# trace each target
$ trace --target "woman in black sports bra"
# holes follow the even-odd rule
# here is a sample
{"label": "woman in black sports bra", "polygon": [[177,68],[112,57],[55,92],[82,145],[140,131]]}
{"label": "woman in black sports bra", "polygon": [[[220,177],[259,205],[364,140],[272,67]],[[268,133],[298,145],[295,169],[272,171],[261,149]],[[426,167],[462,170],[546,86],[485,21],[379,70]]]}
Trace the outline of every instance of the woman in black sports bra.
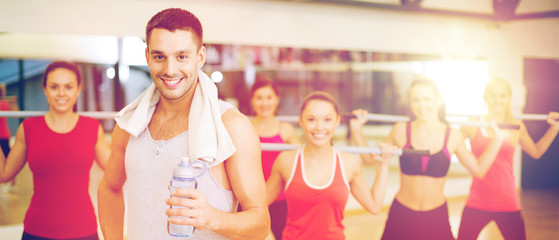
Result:
{"label": "woman in black sports bra", "polygon": [[[436,84],[426,79],[417,79],[410,86],[410,106],[412,113],[411,122],[400,122],[395,124],[383,142],[405,149],[429,150],[432,155],[424,157],[400,156],[400,165],[401,172],[400,183],[400,188],[391,206],[382,239],[454,239],[449,222],[448,211],[443,190],[452,154],[456,154],[461,163],[476,177],[482,177],[489,169],[504,139],[504,135],[493,122],[492,129],[497,133],[482,156],[478,159],[466,148],[463,137],[460,131],[449,127],[445,119],[444,105]],[[350,120],[351,135],[358,146],[366,146],[366,141],[361,130],[367,118],[363,117]],[[358,116],[366,116],[367,112],[363,110],[356,110],[352,113]],[[363,162],[371,163],[370,156],[362,154]]]}

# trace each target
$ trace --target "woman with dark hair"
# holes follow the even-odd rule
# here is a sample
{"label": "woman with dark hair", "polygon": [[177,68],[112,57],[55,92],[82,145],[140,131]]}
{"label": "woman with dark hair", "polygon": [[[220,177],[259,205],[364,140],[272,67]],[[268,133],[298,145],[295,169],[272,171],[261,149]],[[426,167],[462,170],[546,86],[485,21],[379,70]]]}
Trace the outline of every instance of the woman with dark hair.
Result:
{"label": "woman with dark hair", "polygon": [[340,124],[340,114],[337,104],[330,95],[324,92],[315,91],[309,94],[303,101],[299,118],[299,123],[304,133],[305,145],[297,150],[282,152],[277,158],[267,183],[268,202],[272,203],[284,189],[288,207],[287,220],[282,239],[286,240],[295,239],[345,239],[343,221],[345,206],[350,192],[367,211],[374,214],[378,213],[382,206],[388,174],[388,168],[394,149],[392,145],[382,145],[382,154],[373,156],[378,163],[375,178],[371,188],[367,184],[361,171],[361,162],[352,154],[339,152],[332,145],[332,141],[336,127]]}
{"label": "woman with dark hair", "polygon": [[[444,107],[436,83],[425,79],[420,79],[412,82],[410,90],[410,106],[413,116],[409,122],[400,122],[395,124],[383,142],[405,149],[429,150],[431,156],[400,156],[400,188],[391,206],[382,239],[454,239],[449,222],[448,210],[443,190],[452,155],[456,154],[460,162],[476,177],[483,177],[491,165],[504,139],[504,135],[493,122],[491,126],[495,133],[495,137],[488,145],[487,149],[477,159],[465,146],[463,137],[460,131],[449,127],[445,119]],[[358,146],[366,146],[366,142],[361,129],[366,120],[367,112],[363,110],[354,110],[354,114],[361,117],[349,122],[352,136]]]}
{"label": "woman with dark hair", "polygon": [[[261,143],[275,143],[300,144],[300,141],[292,125],[288,123],[279,121],[275,117],[276,111],[280,100],[278,88],[274,82],[265,78],[260,78],[256,80],[251,89],[251,105],[255,115],[251,121],[259,136]],[[287,214],[287,204],[285,200],[285,195],[281,194],[269,207],[271,223],[271,229],[275,239],[282,239],[282,232],[284,228]],[[273,165],[277,157],[280,153],[279,151],[267,151],[263,150],[261,156],[263,173],[266,181],[270,177],[270,173]]]}
{"label": "woman with dark hair", "polygon": [[97,232],[97,220],[88,190],[89,184],[89,175],[94,159],[103,170],[110,151],[104,139],[104,132],[98,121],[88,117],[79,116],[73,109],[82,88],[80,75],[76,65],[63,61],[55,61],[47,66],[43,80],[43,90],[49,105],[49,112],[43,116],[29,118],[23,121],[17,131],[14,144],[7,158],[2,157],[0,163],[0,182],[8,181],[18,174],[27,162],[33,175],[34,193],[24,219],[24,230],[22,239],[72,239],[89,240],[98,239]]}
{"label": "woman with dark hair", "polygon": [[[477,238],[481,230],[491,221],[495,221],[505,239],[526,239],[525,225],[521,212],[520,203],[516,191],[516,186],[513,171],[513,158],[518,145],[533,158],[538,159],[545,153],[559,132],[559,112],[549,112],[547,121],[550,127],[538,142],[534,143],[522,121],[515,119],[512,114],[510,107],[512,90],[509,82],[503,79],[491,79],[487,84],[484,93],[484,99],[488,107],[488,114],[482,118],[486,121],[497,121],[503,123],[520,125],[520,130],[506,130],[506,139],[487,174],[481,178],[473,178],[468,198],[462,216],[458,236],[458,240],[473,240]],[[491,129],[467,127],[460,129],[466,137],[470,139],[471,148],[473,153],[478,156],[486,149],[487,143],[493,139],[495,134]]]}

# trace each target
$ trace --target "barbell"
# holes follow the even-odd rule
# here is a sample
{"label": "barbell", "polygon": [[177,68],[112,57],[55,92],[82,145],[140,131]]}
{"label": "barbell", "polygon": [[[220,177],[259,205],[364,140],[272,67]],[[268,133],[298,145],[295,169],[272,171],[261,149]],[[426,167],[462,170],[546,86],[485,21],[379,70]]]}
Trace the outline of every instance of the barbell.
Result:
{"label": "barbell", "polygon": [[[410,120],[410,117],[406,116],[399,115],[381,114],[370,113],[366,116],[369,121],[394,123],[395,122],[406,122]],[[517,119],[531,121],[546,121],[549,115],[543,114],[518,114],[514,116]],[[491,123],[480,121],[449,121],[450,124],[454,124],[463,126],[480,127],[489,127]],[[298,116],[276,116],[276,119],[280,121],[291,122],[297,122],[299,118]],[[515,124],[509,124],[499,123],[498,126],[503,129],[519,129],[520,126]],[[478,115],[454,114],[450,114],[446,116],[453,117],[467,117],[480,116]],[[356,118],[352,113],[342,113],[342,116],[350,118]]]}
{"label": "barbell", "polygon": [[[334,146],[334,148],[340,151],[349,153],[362,154],[381,154],[382,150],[379,148],[362,147],[350,146]],[[300,145],[292,144],[267,143],[266,143],[261,143],[261,151],[284,151],[293,150],[301,147]],[[414,156],[428,156],[430,155],[428,150],[401,149],[397,149],[394,154],[399,156],[403,155]]]}
{"label": "barbell", "polygon": [[[411,119],[407,116],[394,115],[378,114],[368,114],[367,118],[369,121],[390,122],[406,122]],[[460,126],[482,127],[489,127],[491,123],[480,121],[448,121],[449,124],[462,125]],[[521,127],[516,124],[512,124],[498,123],[498,127],[502,129],[512,129],[517,130]],[[342,116],[350,118],[356,118],[356,116],[351,113],[342,113]]]}
{"label": "barbell", "polygon": [[[13,118],[25,118],[45,115],[49,112],[47,111],[0,111],[0,117]],[[113,119],[115,115],[118,112],[106,111],[80,111],[76,113],[80,114],[79,115],[91,117],[97,119]]]}
{"label": "barbell", "polygon": [[[369,113],[367,117],[369,121],[384,122],[406,122],[411,119],[407,116],[397,115],[381,114]],[[48,113],[47,111],[0,111],[0,117],[13,118],[25,118],[44,115]],[[113,119],[117,112],[113,111],[79,111],[78,114],[98,119]],[[514,116],[517,119],[531,121],[546,121],[549,116],[545,114],[518,114]],[[484,127],[488,127],[490,123],[486,122],[453,121],[448,122],[450,123],[465,126]],[[297,122],[299,118],[298,116],[276,116],[276,119],[280,121],[291,122]],[[498,124],[500,128],[511,129],[518,129],[519,125],[503,124]],[[478,115],[454,114],[450,114],[447,116],[456,117],[465,117],[480,116]],[[356,118],[352,113],[342,113],[342,116],[352,118]]]}

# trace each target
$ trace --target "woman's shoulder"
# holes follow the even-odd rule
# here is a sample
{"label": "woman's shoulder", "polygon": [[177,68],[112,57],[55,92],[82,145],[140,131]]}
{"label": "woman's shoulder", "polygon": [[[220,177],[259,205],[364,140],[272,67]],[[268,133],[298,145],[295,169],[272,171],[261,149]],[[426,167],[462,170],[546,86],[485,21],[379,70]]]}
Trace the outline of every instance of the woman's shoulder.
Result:
{"label": "woman's shoulder", "polygon": [[101,126],[98,120],[91,117],[86,116],[78,115],[78,122],[75,127],[75,131],[77,131],[81,136],[81,134],[85,134],[88,136],[95,136],[95,139],[97,139],[96,137],[98,134],[100,126]]}
{"label": "woman's shoulder", "polygon": [[280,130],[284,130],[284,129],[289,131],[293,131],[294,130],[294,126],[290,123],[288,122],[280,121],[278,120],[280,126]]}
{"label": "woman's shoulder", "polygon": [[22,125],[29,126],[31,124],[36,124],[42,122],[44,122],[44,115],[40,116],[29,117],[23,120]]}
{"label": "woman's shoulder", "polygon": [[88,125],[89,126],[98,127],[100,124],[98,120],[88,116],[78,115],[79,117],[79,121],[84,123]]}
{"label": "woman's shoulder", "polygon": [[394,132],[405,132],[407,128],[409,122],[397,122],[393,124],[392,131]]}
{"label": "woman's shoulder", "polygon": [[78,113],[78,117],[82,120],[90,122],[94,122],[93,121],[97,122],[97,120],[92,117],[88,116],[80,115]]}
{"label": "woman's shoulder", "polygon": [[340,151],[340,157],[344,167],[346,170],[355,171],[360,169],[361,165],[360,159],[356,157],[356,155],[351,153],[343,152]]}
{"label": "woman's shoulder", "polygon": [[469,137],[467,138],[473,137],[473,134],[475,134],[476,129],[458,129],[454,127],[450,127],[449,125],[448,129],[449,133],[448,140],[448,142],[453,143],[460,143],[464,141],[464,138]]}
{"label": "woman's shoulder", "polygon": [[356,157],[355,154],[342,151],[338,150],[337,150],[339,153],[341,159],[345,161],[352,161],[357,158]]}
{"label": "woman's shoulder", "polygon": [[389,138],[391,143],[404,141],[406,140],[407,132],[406,134],[407,130],[408,122],[396,122],[392,127],[390,131],[389,136],[386,137]]}
{"label": "woman's shoulder", "polygon": [[[295,160],[297,156],[298,150],[291,150],[287,151],[282,151],[277,157],[273,167],[277,170],[281,172],[289,171],[290,172],[293,166]],[[290,174],[285,174],[288,175]]]}
{"label": "woman's shoulder", "polygon": [[282,138],[288,142],[292,141],[293,138],[299,136],[296,136],[296,132],[294,127],[291,123],[285,122],[281,122],[280,120],[279,125],[279,134]]}
{"label": "woman's shoulder", "polygon": [[294,149],[296,150],[291,150],[283,151],[279,154],[276,161],[288,162],[292,162],[298,155],[299,151],[298,149]]}

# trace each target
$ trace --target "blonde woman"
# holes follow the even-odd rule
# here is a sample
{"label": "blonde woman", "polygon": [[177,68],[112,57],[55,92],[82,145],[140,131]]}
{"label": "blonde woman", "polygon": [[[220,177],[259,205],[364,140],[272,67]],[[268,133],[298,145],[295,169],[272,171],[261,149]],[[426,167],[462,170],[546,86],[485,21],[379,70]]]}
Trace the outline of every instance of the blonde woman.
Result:
{"label": "blonde woman", "polygon": [[[412,116],[410,121],[396,123],[392,128],[388,136],[384,139],[384,143],[391,144],[404,149],[429,150],[431,156],[400,156],[400,187],[390,208],[382,239],[454,239],[450,225],[446,198],[443,191],[452,155],[456,154],[460,162],[476,177],[483,177],[491,165],[504,139],[504,135],[493,122],[492,127],[496,133],[496,137],[488,143],[488,148],[477,158],[466,148],[463,137],[460,131],[449,127],[445,118],[444,105],[436,83],[426,79],[418,79],[413,81],[410,88],[410,105]],[[350,121],[352,135],[357,145],[367,146],[361,128],[366,121],[366,110],[355,110],[354,115],[361,116],[361,121]],[[371,161],[364,159],[365,163]]]}
{"label": "blonde woman", "polygon": [[[459,240],[476,239],[480,232],[490,221],[495,221],[505,239],[526,239],[525,227],[516,190],[513,172],[513,159],[515,150],[518,145],[533,158],[538,159],[545,153],[559,132],[559,113],[550,111],[547,121],[550,127],[542,138],[535,144],[528,133],[524,124],[520,120],[514,119],[510,107],[512,90],[509,82],[503,79],[493,79],[487,82],[484,94],[484,99],[488,107],[488,113],[482,120],[520,125],[520,130],[506,130],[507,137],[487,174],[483,177],[473,179],[466,205],[463,211],[458,237]],[[496,137],[492,129],[464,127],[462,131],[466,137],[470,139],[472,152],[477,156],[487,148],[487,143]]]}

